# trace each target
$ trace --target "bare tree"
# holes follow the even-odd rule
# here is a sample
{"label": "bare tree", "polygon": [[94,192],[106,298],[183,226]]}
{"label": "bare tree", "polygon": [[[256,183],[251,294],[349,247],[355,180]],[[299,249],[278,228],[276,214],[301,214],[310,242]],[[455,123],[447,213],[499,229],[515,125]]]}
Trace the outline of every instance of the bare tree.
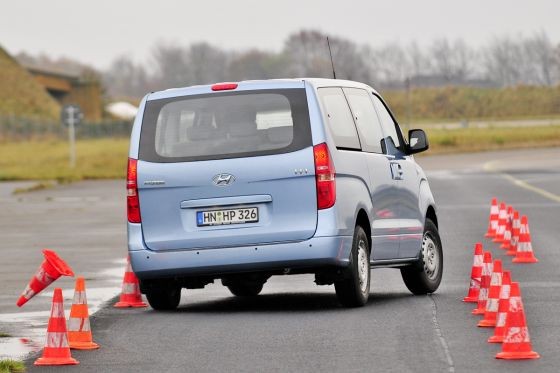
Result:
{"label": "bare tree", "polygon": [[227,75],[228,57],[227,53],[205,42],[192,44],[185,53],[186,59],[188,76],[187,85],[194,84],[207,84],[227,80]]}
{"label": "bare tree", "polygon": [[430,49],[432,69],[433,73],[441,76],[448,81],[465,81],[473,71],[471,65],[474,58],[474,53],[468,45],[461,39],[457,39],[452,43],[446,38],[442,38],[434,41]]}
{"label": "bare tree", "polygon": [[523,77],[523,81],[528,84],[547,85],[552,85],[558,80],[554,70],[555,59],[554,48],[547,35],[542,31],[527,39],[523,42],[527,66],[527,74],[529,75]]}
{"label": "bare tree", "polygon": [[254,49],[241,53],[237,53],[230,57],[229,70],[228,79],[236,81],[252,79],[283,78],[287,76],[289,69],[289,60],[283,53],[275,53],[265,52]]}
{"label": "bare tree", "polygon": [[329,54],[326,41],[326,35],[316,30],[302,30],[300,32],[290,35],[284,45],[284,52],[289,59],[290,63],[290,73],[294,76],[299,76],[320,77],[325,78],[332,77],[332,72]]}
{"label": "bare tree", "polygon": [[496,38],[484,49],[484,60],[486,73],[486,77],[495,81],[503,86],[507,86],[519,84],[522,78],[525,63],[524,59],[523,50],[521,46],[509,37]]}
{"label": "bare tree", "polygon": [[430,62],[429,58],[426,52],[416,43],[418,42],[412,41],[406,49],[406,53],[408,58],[408,71],[411,76],[416,76],[429,74],[431,70]]}
{"label": "bare tree", "polygon": [[154,84],[158,90],[159,89],[182,86],[188,85],[190,81],[190,75],[187,55],[185,51],[182,47],[174,45],[168,43],[160,42],[152,49],[152,57],[154,69],[152,73]]}
{"label": "bare tree", "polygon": [[104,85],[111,96],[119,96],[140,97],[145,94],[150,90],[148,77],[144,67],[139,64],[135,64],[129,56],[123,55],[116,58],[105,72],[103,78]]}

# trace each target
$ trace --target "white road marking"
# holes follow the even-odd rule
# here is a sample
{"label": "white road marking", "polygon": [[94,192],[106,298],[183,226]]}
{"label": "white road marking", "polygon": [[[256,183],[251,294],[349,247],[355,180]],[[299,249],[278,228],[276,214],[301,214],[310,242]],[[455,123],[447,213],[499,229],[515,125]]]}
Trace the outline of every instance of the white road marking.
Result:
{"label": "white road marking", "polygon": [[495,173],[501,176],[509,181],[515,185],[525,189],[529,190],[553,201],[560,203],[560,196],[537,187],[532,185],[509,174],[499,171],[495,166],[496,161],[492,161],[484,164],[483,169],[486,171]]}
{"label": "white road marking", "polygon": [[432,320],[435,331],[443,350],[446,360],[447,364],[449,365],[448,372],[455,372],[454,364],[449,348],[437,319],[437,305],[433,297],[429,294],[429,298],[432,302]]}

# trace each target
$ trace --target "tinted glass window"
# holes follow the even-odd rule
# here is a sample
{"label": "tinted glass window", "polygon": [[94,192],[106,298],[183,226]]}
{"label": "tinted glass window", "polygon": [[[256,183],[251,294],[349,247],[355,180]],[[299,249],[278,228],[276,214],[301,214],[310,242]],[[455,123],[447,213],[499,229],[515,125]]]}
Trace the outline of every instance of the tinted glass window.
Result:
{"label": "tinted glass window", "polygon": [[157,162],[171,162],[185,160],[219,159],[280,153],[301,149],[311,144],[310,130],[306,96],[303,89],[285,90],[241,91],[239,92],[177,97],[170,99],[148,101],[142,125],[140,152],[140,159]]}
{"label": "tinted glass window", "polygon": [[381,141],[383,137],[380,121],[374,108],[373,103],[368,92],[362,89],[350,88],[343,88],[344,92],[347,98],[359,132],[363,149],[364,150],[369,152],[382,153]]}
{"label": "tinted glass window", "polygon": [[387,154],[394,154],[396,150],[395,148],[399,148],[401,144],[397,131],[396,124],[384,105],[379,98],[374,95],[373,97],[375,106],[380,118],[386,138]]}
{"label": "tinted glass window", "polygon": [[333,135],[336,146],[341,148],[360,149],[360,144],[355,125],[347,102],[344,96],[341,88],[320,88],[318,93],[323,105],[324,114]]}

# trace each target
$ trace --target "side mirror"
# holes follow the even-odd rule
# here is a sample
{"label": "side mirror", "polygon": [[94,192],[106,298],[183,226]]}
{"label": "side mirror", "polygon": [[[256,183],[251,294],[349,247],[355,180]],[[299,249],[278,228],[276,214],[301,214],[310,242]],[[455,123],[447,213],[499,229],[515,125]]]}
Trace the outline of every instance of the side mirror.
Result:
{"label": "side mirror", "polygon": [[411,129],[408,134],[409,138],[409,143],[407,149],[407,154],[413,154],[425,151],[429,148],[429,143],[426,135],[424,131],[420,129]]}

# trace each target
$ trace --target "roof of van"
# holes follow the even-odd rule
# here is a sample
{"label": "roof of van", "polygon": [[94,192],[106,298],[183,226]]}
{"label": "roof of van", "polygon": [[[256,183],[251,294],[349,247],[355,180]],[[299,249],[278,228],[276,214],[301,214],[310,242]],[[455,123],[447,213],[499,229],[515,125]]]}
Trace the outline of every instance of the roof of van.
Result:
{"label": "roof of van", "polygon": [[[353,87],[376,91],[371,87],[362,83],[353,81],[338,79],[308,78],[295,78],[293,79],[278,79],[256,80],[249,80],[237,82],[238,86],[234,89],[239,91],[244,90],[275,89],[304,88],[306,83],[315,88],[326,87]],[[161,91],[150,93],[147,99],[151,100],[167,98],[186,95],[212,93],[212,87],[215,84],[188,86],[190,87],[172,88]]]}

